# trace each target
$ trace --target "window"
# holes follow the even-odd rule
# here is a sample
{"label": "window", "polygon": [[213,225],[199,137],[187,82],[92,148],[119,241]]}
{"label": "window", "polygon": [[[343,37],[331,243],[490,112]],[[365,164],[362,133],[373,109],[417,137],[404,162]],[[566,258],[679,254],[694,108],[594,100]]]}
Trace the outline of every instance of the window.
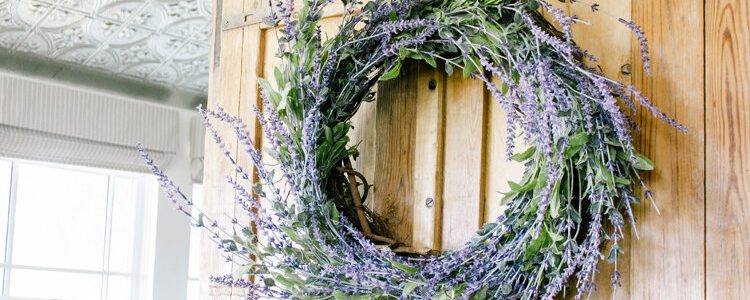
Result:
{"label": "window", "polygon": [[27,299],[107,299],[116,300],[143,299],[149,293],[148,274],[152,273],[153,249],[153,236],[154,212],[158,190],[155,180],[147,176],[112,171],[17,161],[0,160],[0,221],[0,277],[0,296]]}
{"label": "window", "polygon": [[[200,291],[200,281],[199,279],[200,275],[199,271],[201,251],[200,243],[202,231],[202,228],[191,226],[190,238],[189,261],[188,272],[187,295],[187,300],[198,300]],[[193,184],[192,197],[194,203],[194,207],[203,208],[203,190],[201,185]],[[195,210],[193,213],[197,213]]]}

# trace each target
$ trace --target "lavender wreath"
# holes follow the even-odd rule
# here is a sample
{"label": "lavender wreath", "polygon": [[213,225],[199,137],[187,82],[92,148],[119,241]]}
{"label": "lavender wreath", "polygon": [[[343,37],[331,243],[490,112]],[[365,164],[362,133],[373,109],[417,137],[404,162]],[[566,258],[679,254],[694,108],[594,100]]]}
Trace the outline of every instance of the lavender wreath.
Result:
{"label": "lavender wreath", "polygon": [[[634,225],[632,205],[639,202],[633,189],[640,185],[650,200],[651,196],[638,172],[652,170],[653,164],[633,148],[631,131],[636,125],[630,118],[642,109],[683,132],[685,128],[661,112],[632,87],[610,79],[584,62],[596,58],[574,44],[570,26],[577,21],[543,0],[343,0],[346,9],[338,33],[326,39],[317,25],[329,0],[305,0],[297,16],[293,17],[293,0],[274,0],[272,15],[265,21],[278,28],[279,54],[284,64],[275,70],[275,78],[260,80],[264,112],[256,111],[280,174],[274,174],[263,162],[242,120],[221,110],[199,110],[212,137],[241,175],[228,181],[255,228],[235,219],[224,226],[202,213],[193,213],[192,201],[182,193],[141,149],[141,153],[178,209],[210,233],[229,261],[241,267],[239,273],[213,277],[214,282],[249,289],[248,298],[329,299],[550,299],[566,291],[570,277],[577,277],[574,293],[579,297],[593,290],[598,262],[606,256],[614,264],[624,252],[618,247],[626,221]],[[406,60],[417,60],[480,79],[508,115],[507,156],[525,165],[525,176],[503,196],[507,207],[502,216],[479,231],[462,249],[431,257],[403,257],[386,248],[378,248],[364,236],[329,186],[342,162],[357,151],[349,142],[350,119],[363,101],[373,101],[376,82],[396,78]],[[252,169],[237,164],[213,126],[214,120],[230,125],[252,161],[260,182],[252,183]],[[642,45],[644,64],[648,70],[646,39],[635,23],[619,20],[634,31]],[[517,154],[512,147],[518,137],[531,147]],[[561,29],[557,31],[538,11],[547,10]],[[619,285],[620,275],[615,267],[611,284]],[[492,76],[501,79],[502,85],[493,84]]]}

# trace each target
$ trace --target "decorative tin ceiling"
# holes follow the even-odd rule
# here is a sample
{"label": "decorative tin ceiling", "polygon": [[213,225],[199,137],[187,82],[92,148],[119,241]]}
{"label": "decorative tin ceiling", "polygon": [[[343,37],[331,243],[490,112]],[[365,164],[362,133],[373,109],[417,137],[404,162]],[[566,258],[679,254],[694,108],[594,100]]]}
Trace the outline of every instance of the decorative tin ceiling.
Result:
{"label": "decorative tin ceiling", "polygon": [[210,44],[210,0],[0,0],[0,47],[72,63],[128,77],[203,93],[207,91],[208,75],[208,56]]}

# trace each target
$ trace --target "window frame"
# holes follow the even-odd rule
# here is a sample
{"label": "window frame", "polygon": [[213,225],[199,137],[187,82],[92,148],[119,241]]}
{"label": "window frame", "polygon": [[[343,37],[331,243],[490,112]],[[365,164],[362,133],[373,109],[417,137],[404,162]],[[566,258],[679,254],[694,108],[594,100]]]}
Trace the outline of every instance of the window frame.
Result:
{"label": "window frame", "polygon": [[[112,224],[114,213],[113,209],[115,196],[115,179],[120,178],[132,180],[134,185],[133,194],[134,199],[141,197],[148,197],[149,191],[148,184],[156,182],[154,175],[123,171],[27,160],[4,157],[0,157],[1,161],[10,162],[10,178],[9,193],[0,197],[8,197],[8,212],[0,212],[0,216],[7,215],[6,232],[0,232],[0,238],[5,237],[5,248],[0,250],[0,254],[5,258],[0,261],[0,274],[2,278],[0,285],[0,299],[15,299],[44,300],[44,298],[34,298],[11,296],[11,270],[18,270],[41,271],[93,275],[100,275],[100,282],[101,286],[99,299],[106,300],[108,293],[108,285],[110,276],[122,276],[130,279],[130,299],[138,299],[140,288],[138,275],[142,273],[141,267],[148,258],[144,258],[143,247],[149,236],[153,236],[155,232],[146,235],[146,213],[149,209],[153,211],[150,215],[156,216],[156,205],[150,208],[145,207],[147,200],[158,200],[158,194],[151,195],[152,199],[147,199],[136,201],[134,214],[131,268],[130,272],[116,272],[110,270],[110,258],[112,239]],[[20,265],[12,263],[16,217],[18,182],[20,165],[33,165],[71,171],[107,176],[107,194],[105,214],[105,222],[102,259],[102,271],[65,268]]]}

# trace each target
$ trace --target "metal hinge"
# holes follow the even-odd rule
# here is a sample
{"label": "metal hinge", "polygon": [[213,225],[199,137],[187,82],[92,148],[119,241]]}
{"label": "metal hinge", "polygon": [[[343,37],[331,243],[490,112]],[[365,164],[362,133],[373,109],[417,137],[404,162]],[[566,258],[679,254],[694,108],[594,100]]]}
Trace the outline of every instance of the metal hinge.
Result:
{"label": "metal hinge", "polygon": [[235,15],[229,16],[224,18],[222,24],[222,31],[230,30],[233,29],[252,25],[262,23],[264,18],[270,16],[271,12],[270,8],[263,8]]}

